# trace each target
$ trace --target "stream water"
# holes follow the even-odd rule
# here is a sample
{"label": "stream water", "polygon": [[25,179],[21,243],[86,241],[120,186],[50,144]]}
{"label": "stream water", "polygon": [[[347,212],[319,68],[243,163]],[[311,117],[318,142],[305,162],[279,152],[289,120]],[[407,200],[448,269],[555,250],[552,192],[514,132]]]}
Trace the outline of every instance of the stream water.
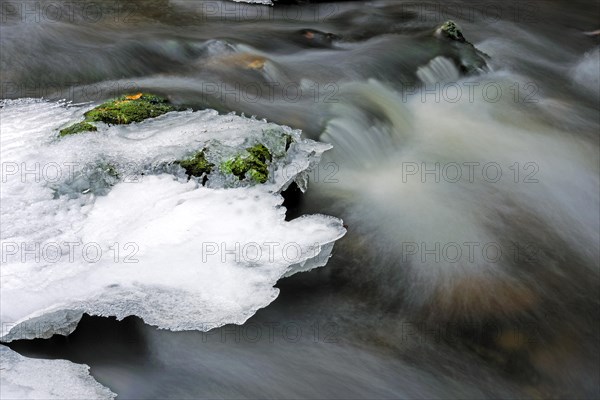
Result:
{"label": "stream water", "polygon": [[[90,365],[92,377],[124,399],[133,398],[596,398],[600,396],[599,255],[600,228],[599,81],[598,5],[591,1],[469,2],[362,1],[266,6],[217,1],[145,0],[137,2],[40,2],[2,2],[2,98],[66,99],[75,103],[103,100],[120,93],[153,92],[192,108],[242,113],[303,130],[304,136],[334,144],[312,177],[307,193],[287,192],[288,220],[303,214],[321,213],[342,218],[349,229],[325,267],[279,281],[280,296],[242,325],[229,325],[207,332],[172,332],[155,328],[132,316],[122,320],[85,316],[71,336],[11,342],[10,348],[33,358],[59,358]],[[436,28],[448,20],[456,20],[469,44],[435,37]]]}

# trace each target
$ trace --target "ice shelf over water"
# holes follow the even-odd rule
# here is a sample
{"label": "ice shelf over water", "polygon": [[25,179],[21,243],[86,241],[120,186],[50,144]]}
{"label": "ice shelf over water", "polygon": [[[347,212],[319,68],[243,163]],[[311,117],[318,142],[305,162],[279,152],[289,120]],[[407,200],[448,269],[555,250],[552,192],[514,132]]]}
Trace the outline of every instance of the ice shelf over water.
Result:
{"label": "ice shelf over water", "polygon": [[66,360],[46,360],[26,358],[4,346],[0,346],[0,365],[2,369],[0,376],[0,399],[33,399],[48,400],[55,399],[59,400],[68,399],[114,399],[116,395],[95,381],[88,373],[89,369],[87,365],[75,364]]}
{"label": "ice shelf over water", "polygon": [[[2,233],[1,302],[2,341],[26,338],[43,338],[73,332],[83,313],[121,318],[135,314],[151,325],[170,330],[207,330],[229,323],[240,324],[277,297],[276,282],[283,276],[325,265],[335,242],[346,233],[339,219],[315,214],[286,222],[280,192],[295,180],[304,188],[307,172],[331,146],[300,138],[300,132],[258,120],[208,110],[172,112],[154,119],[125,126],[98,125],[98,131],[59,137],[58,130],[82,119],[82,114],[91,108],[36,100],[17,100],[0,102],[2,175],[1,203]],[[242,150],[259,142],[266,145],[276,157],[270,167],[270,182],[254,185],[215,174],[204,187],[197,179],[188,179],[183,169],[174,163],[206,147],[215,149],[216,157],[227,157],[235,148]],[[287,151],[277,135],[288,135],[295,140]]]}

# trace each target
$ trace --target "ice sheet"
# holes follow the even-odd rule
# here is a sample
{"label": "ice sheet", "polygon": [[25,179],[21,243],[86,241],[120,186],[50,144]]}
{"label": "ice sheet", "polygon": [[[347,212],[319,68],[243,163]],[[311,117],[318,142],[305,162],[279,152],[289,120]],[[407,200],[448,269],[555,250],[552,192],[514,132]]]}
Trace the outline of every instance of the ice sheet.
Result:
{"label": "ice sheet", "polygon": [[0,363],[2,370],[0,374],[0,398],[13,400],[22,399],[58,400],[71,399],[114,399],[116,395],[95,381],[89,374],[89,367],[85,365],[75,364],[65,360],[46,360],[26,358],[4,346],[0,346]]}
{"label": "ice sheet", "polygon": [[[172,330],[206,330],[229,323],[241,323],[277,297],[278,290],[272,286],[283,276],[325,265],[335,241],[346,233],[339,219],[320,215],[306,216],[287,222],[279,192],[295,179],[304,182],[303,174],[314,165],[329,146],[299,138],[299,132],[262,121],[231,115],[223,116],[213,111],[173,112],[152,120],[126,126],[100,126],[98,131],[59,138],[57,130],[75,121],[91,106],[79,107],[33,100],[4,101],[1,113],[3,183],[1,192],[2,242],[1,297],[2,340],[9,341],[20,338],[49,337],[56,333],[69,334],[84,313],[122,318],[136,314],[149,324]],[[278,130],[296,138],[287,153],[271,165],[271,180],[265,184],[252,186],[243,181],[237,183],[216,179],[207,187],[187,178],[180,167],[170,163],[207,146],[220,146],[224,149],[243,148],[259,140],[267,142]]]}

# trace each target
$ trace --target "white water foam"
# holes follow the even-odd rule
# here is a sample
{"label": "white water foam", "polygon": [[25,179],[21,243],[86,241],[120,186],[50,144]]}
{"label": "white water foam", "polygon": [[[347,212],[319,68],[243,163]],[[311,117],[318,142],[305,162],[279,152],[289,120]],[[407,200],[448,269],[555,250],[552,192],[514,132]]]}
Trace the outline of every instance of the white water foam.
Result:
{"label": "white water foam", "polygon": [[[584,136],[561,131],[538,118],[549,99],[539,97],[534,113],[528,111],[534,106],[515,103],[509,89],[519,77],[501,73],[476,78],[481,88],[489,83],[500,88],[505,96],[492,102],[483,98],[480,90],[471,101],[466,90],[460,99],[447,101],[440,92],[438,102],[431,94],[425,103],[419,94],[407,97],[395,93],[376,81],[351,84],[340,89],[345,99],[333,107],[333,115],[321,140],[334,144],[334,150],[326,157],[339,164],[339,184],[321,185],[316,188],[345,203],[344,218],[364,236],[363,240],[379,247],[379,254],[386,254],[411,271],[405,294],[417,303],[428,301],[443,286],[452,286],[454,281],[474,280],[504,282],[510,287],[522,285],[509,275],[516,258],[514,246],[533,244],[539,251],[537,257],[545,257],[543,253],[577,251],[592,276],[597,276],[598,241],[600,237],[598,158],[597,147]],[[486,255],[482,250],[487,243],[501,250],[501,258]],[[544,268],[553,271],[558,262],[549,257],[539,259]],[[400,283],[386,280],[383,285],[398,294]],[[479,246],[471,257],[465,242]],[[498,310],[510,309],[510,297]],[[443,252],[444,247],[452,249],[450,256]],[[562,118],[568,118],[574,111],[570,110]],[[491,165],[488,175],[482,168]],[[468,307],[461,313],[469,315]]]}

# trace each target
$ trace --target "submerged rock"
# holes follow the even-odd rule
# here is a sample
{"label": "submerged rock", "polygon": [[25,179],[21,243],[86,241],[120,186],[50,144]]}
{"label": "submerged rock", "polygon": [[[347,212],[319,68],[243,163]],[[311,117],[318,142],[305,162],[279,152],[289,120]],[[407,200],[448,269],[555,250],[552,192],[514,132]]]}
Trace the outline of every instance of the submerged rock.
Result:
{"label": "submerged rock", "polygon": [[319,31],[314,29],[303,29],[298,31],[299,37],[295,39],[300,42],[304,45],[311,47],[323,47],[328,48],[332,46],[335,40],[339,40],[338,36],[332,33]]}
{"label": "submerged rock", "polygon": [[228,53],[214,58],[210,58],[203,62],[203,65],[207,68],[217,70],[221,70],[226,67],[240,68],[250,70],[260,70],[264,68],[265,64],[269,61],[266,57],[255,54],[247,53]]}

